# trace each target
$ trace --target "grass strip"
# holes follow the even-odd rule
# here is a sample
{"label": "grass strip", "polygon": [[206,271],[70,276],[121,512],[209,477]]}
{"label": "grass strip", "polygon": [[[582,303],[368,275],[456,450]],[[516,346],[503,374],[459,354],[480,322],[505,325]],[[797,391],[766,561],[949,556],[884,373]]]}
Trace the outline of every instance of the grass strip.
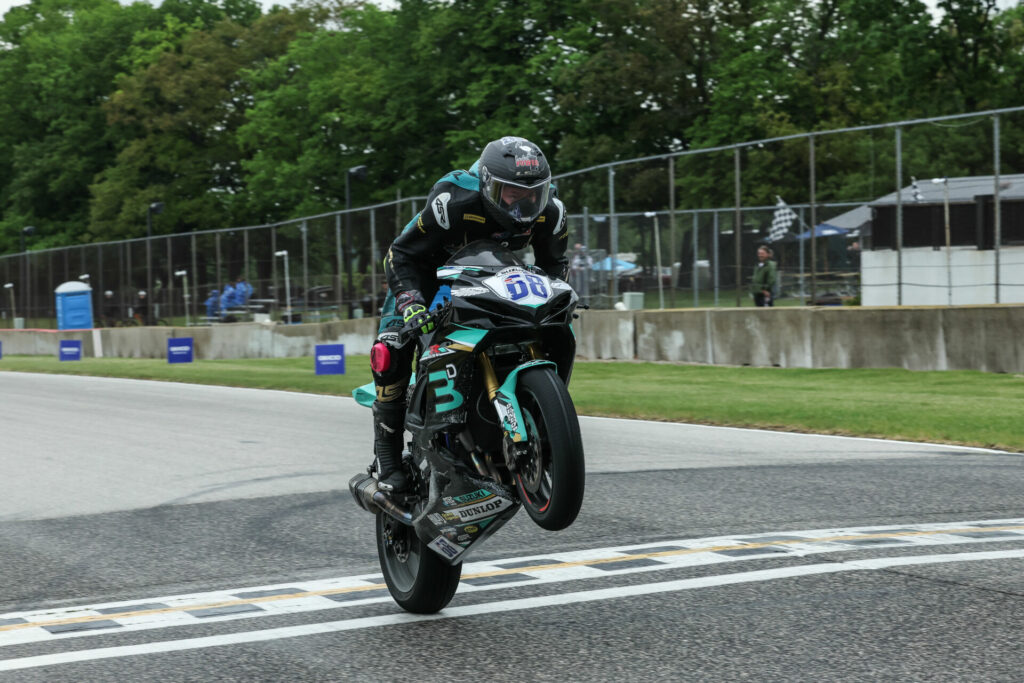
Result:
{"label": "grass strip", "polygon": [[[1024,431],[1019,417],[1024,413],[1024,376],[970,371],[917,372],[898,369],[786,369],[685,365],[636,362],[578,362],[574,371],[570,392],[580,414],[862,436],[979,446],[1024,453]],[[0,370],[134,378],[342,395],[371,380],[367,356],[347,356],[346,375],[315,376],[312,358],[212,360],[172,365],[161,359],[88,358],[75,362],[60,362],[56,358],[35,356],[4,356],[0,361]]]}

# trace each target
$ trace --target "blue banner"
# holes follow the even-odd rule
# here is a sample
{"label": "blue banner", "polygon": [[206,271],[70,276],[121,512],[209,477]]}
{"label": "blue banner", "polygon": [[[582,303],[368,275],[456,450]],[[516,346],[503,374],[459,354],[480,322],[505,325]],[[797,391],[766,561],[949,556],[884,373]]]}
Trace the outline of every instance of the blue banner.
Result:
{"label": "blue banner", "polygon": [[0,359],[2,359],[2,341],[0,341]]}
{"label": "blue banner", "polygon": [[318,344],[315,348],[315,361],[316,375],[326,375],[345,374],[345,353],[343,344]]}
{"label": "blue banner", "polygon": [[59,361],[80,361],[82,358],[82,340],[61,340],[59,343]]}
{"label": "blue banner", "polygon": [[193,362],[194,350],[193,338],[167,338],[167,359],[168,363],[189,363]]}

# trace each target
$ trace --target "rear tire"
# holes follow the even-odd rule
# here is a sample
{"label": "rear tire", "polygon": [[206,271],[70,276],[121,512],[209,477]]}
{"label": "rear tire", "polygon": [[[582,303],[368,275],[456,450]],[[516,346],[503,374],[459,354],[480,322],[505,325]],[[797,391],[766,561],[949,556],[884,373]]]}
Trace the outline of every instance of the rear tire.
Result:
{"label": "rear tire", "polygon": [[379,512],[376,516],[376,537],[380,565],[389,591],[396,602],[404,609],[412,613],[431,614],[443,609],[453,598],[460,580],[462,564],[449,565],[434,551],[420,541],[412,527],[403,524]]}
{"label": "rear tire", "polygon": [[517,489],[525,509],[534,522],[544,529],[554,531],[566,528],[574,522],[581,508],[585,485],[584,455],[578,420],[574,406],[565,385],[554,371],[548,367],[529,369],[520,375],[517,392],[530,446],[530,455],[522,461],[516,474]]}

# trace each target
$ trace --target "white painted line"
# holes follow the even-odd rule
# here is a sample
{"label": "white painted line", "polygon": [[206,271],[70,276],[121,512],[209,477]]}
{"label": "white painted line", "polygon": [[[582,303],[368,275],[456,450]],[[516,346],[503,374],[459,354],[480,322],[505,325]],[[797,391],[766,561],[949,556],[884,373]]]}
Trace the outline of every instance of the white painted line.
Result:
{"label": "white painted line", "polygon": [[[782,560],[819,554],[893,548],[920,549],[942,546],[1002,542],[1024,542],[1024,518],[769,532],[753,534],[671,540],[635,545],[586,549],[466,563],[459,594],[508,589],[525,584],[535,585],[604,578],[624,574],[659,572],[701,566],[769,559]],[[25,621],[0,627],[0,647],[67,639],[97,637],[114,632],[102,629],[70,628],[53,633],[45,626],[86,624],[100,618],[117,622],[119,633],[333,609],[338,610],[376,603],[391,603],[378,573],[260,586],[238,587],[200,593],[24,611],[0,615],[0,619]],[[258,609],[198,617],[189,611],[224,606],[255,605]],[[505,574],[509,581],[474,584],[471,578]],[[348,593],[351,599],[339,602],[324,596]],[[367,594],[350,589],[375,588]],[[641,559],[641,563],[629,563],[630,559]]]}
{"label": "white painted line", "polygon": [[1008,559],[1024,559],[1024,549],[987,552],[880,558],[846,563],[830,563],[787,567],[640,585],[634,585],[530,598],[509,600],[450,608],[435,615],[416,615],[403,613],[196,638],[41,655],[0,661],[0,672],[88,661],[207,648],[388,626],[542,608],[713,587],[853,571],[877,570],[897,566]]}

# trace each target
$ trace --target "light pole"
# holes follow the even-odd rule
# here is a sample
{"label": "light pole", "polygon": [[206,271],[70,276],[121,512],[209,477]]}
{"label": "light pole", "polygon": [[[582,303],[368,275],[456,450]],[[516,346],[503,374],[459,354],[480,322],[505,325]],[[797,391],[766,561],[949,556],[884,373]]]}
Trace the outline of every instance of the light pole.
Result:
{"label": "light pole", "polygon": [[[151,258],[152,214],[161,214],[165,205],[161,202],[152,202],[147,207],[147,235],[146,246],[147,296],[153,301]],[[154,301],[151,305],[156,305]]]}
{"label": "light pole", "polygon": [[941,178],[932,178],[932,184],[942,184],[944,191],[944,214],[947,268],[947,304],[952,307],[952,289],[951,266],[951,244],[950,223],[949,194],[948,177]]}
{"label": "light pole", "polygon": [[[660,309],[664,309],[664,297],[662,279],[661,254],[660,245],[660,236],[658,218],[657,212],[645,212],[645,217],[652,217],[654,225],[654,237],[656,257],[656,273],[659,295],[659,305]],[[696,263],[694,267],[696,270]],[[696,259],[696,255],[693,257]]]}
{"label": "light pole", "polygon": [[175,276],[183,278],[183,296],[185,311],[186,323],[186,327],[190,326],[189,311],[189,304],[190,296],[188,286],[188,281],[187,270],[177,270],[173,272]]}
{"label": "light pole", "polygon": [[22,308],[27,314],[28,308],[28,296],[29,292],[28,283],[28,273],[29,261],[26,249],[26,236],[34,234],[36,228],[33,226],[24,226],[21,232],[21,249],[23,261],[22,276]]}
{"label": "light pole", "polygon": [[11,318],[12,322],[11,323],[12,329],[14,328],[16,315],[15,305],[14,282],[9,282],[4,285],[4,288],[8,290],[10,294]]}
{"label": "light pole", "polygon": [[345,216],[346,232],[346,261],[345,265],[347,276],[348,304],[348,317],[352,318],[354,296],[352,272],[352,263],[354,255],[351,226],[351,219],[350,178],[354,177],[357,181],[366,179],[368,169],[366,165],[357,165],[348,169],[345,178],[345,204],[346,212]]}
{"label": "light pole", "polygon": [[292,317],[290,294],[289,266],[288,259],[288,251],[286,250],[275,251],[275,256],[281,257],[283,260],[285,272],[286,304],[287,323],[290,324],[293,322]]}

